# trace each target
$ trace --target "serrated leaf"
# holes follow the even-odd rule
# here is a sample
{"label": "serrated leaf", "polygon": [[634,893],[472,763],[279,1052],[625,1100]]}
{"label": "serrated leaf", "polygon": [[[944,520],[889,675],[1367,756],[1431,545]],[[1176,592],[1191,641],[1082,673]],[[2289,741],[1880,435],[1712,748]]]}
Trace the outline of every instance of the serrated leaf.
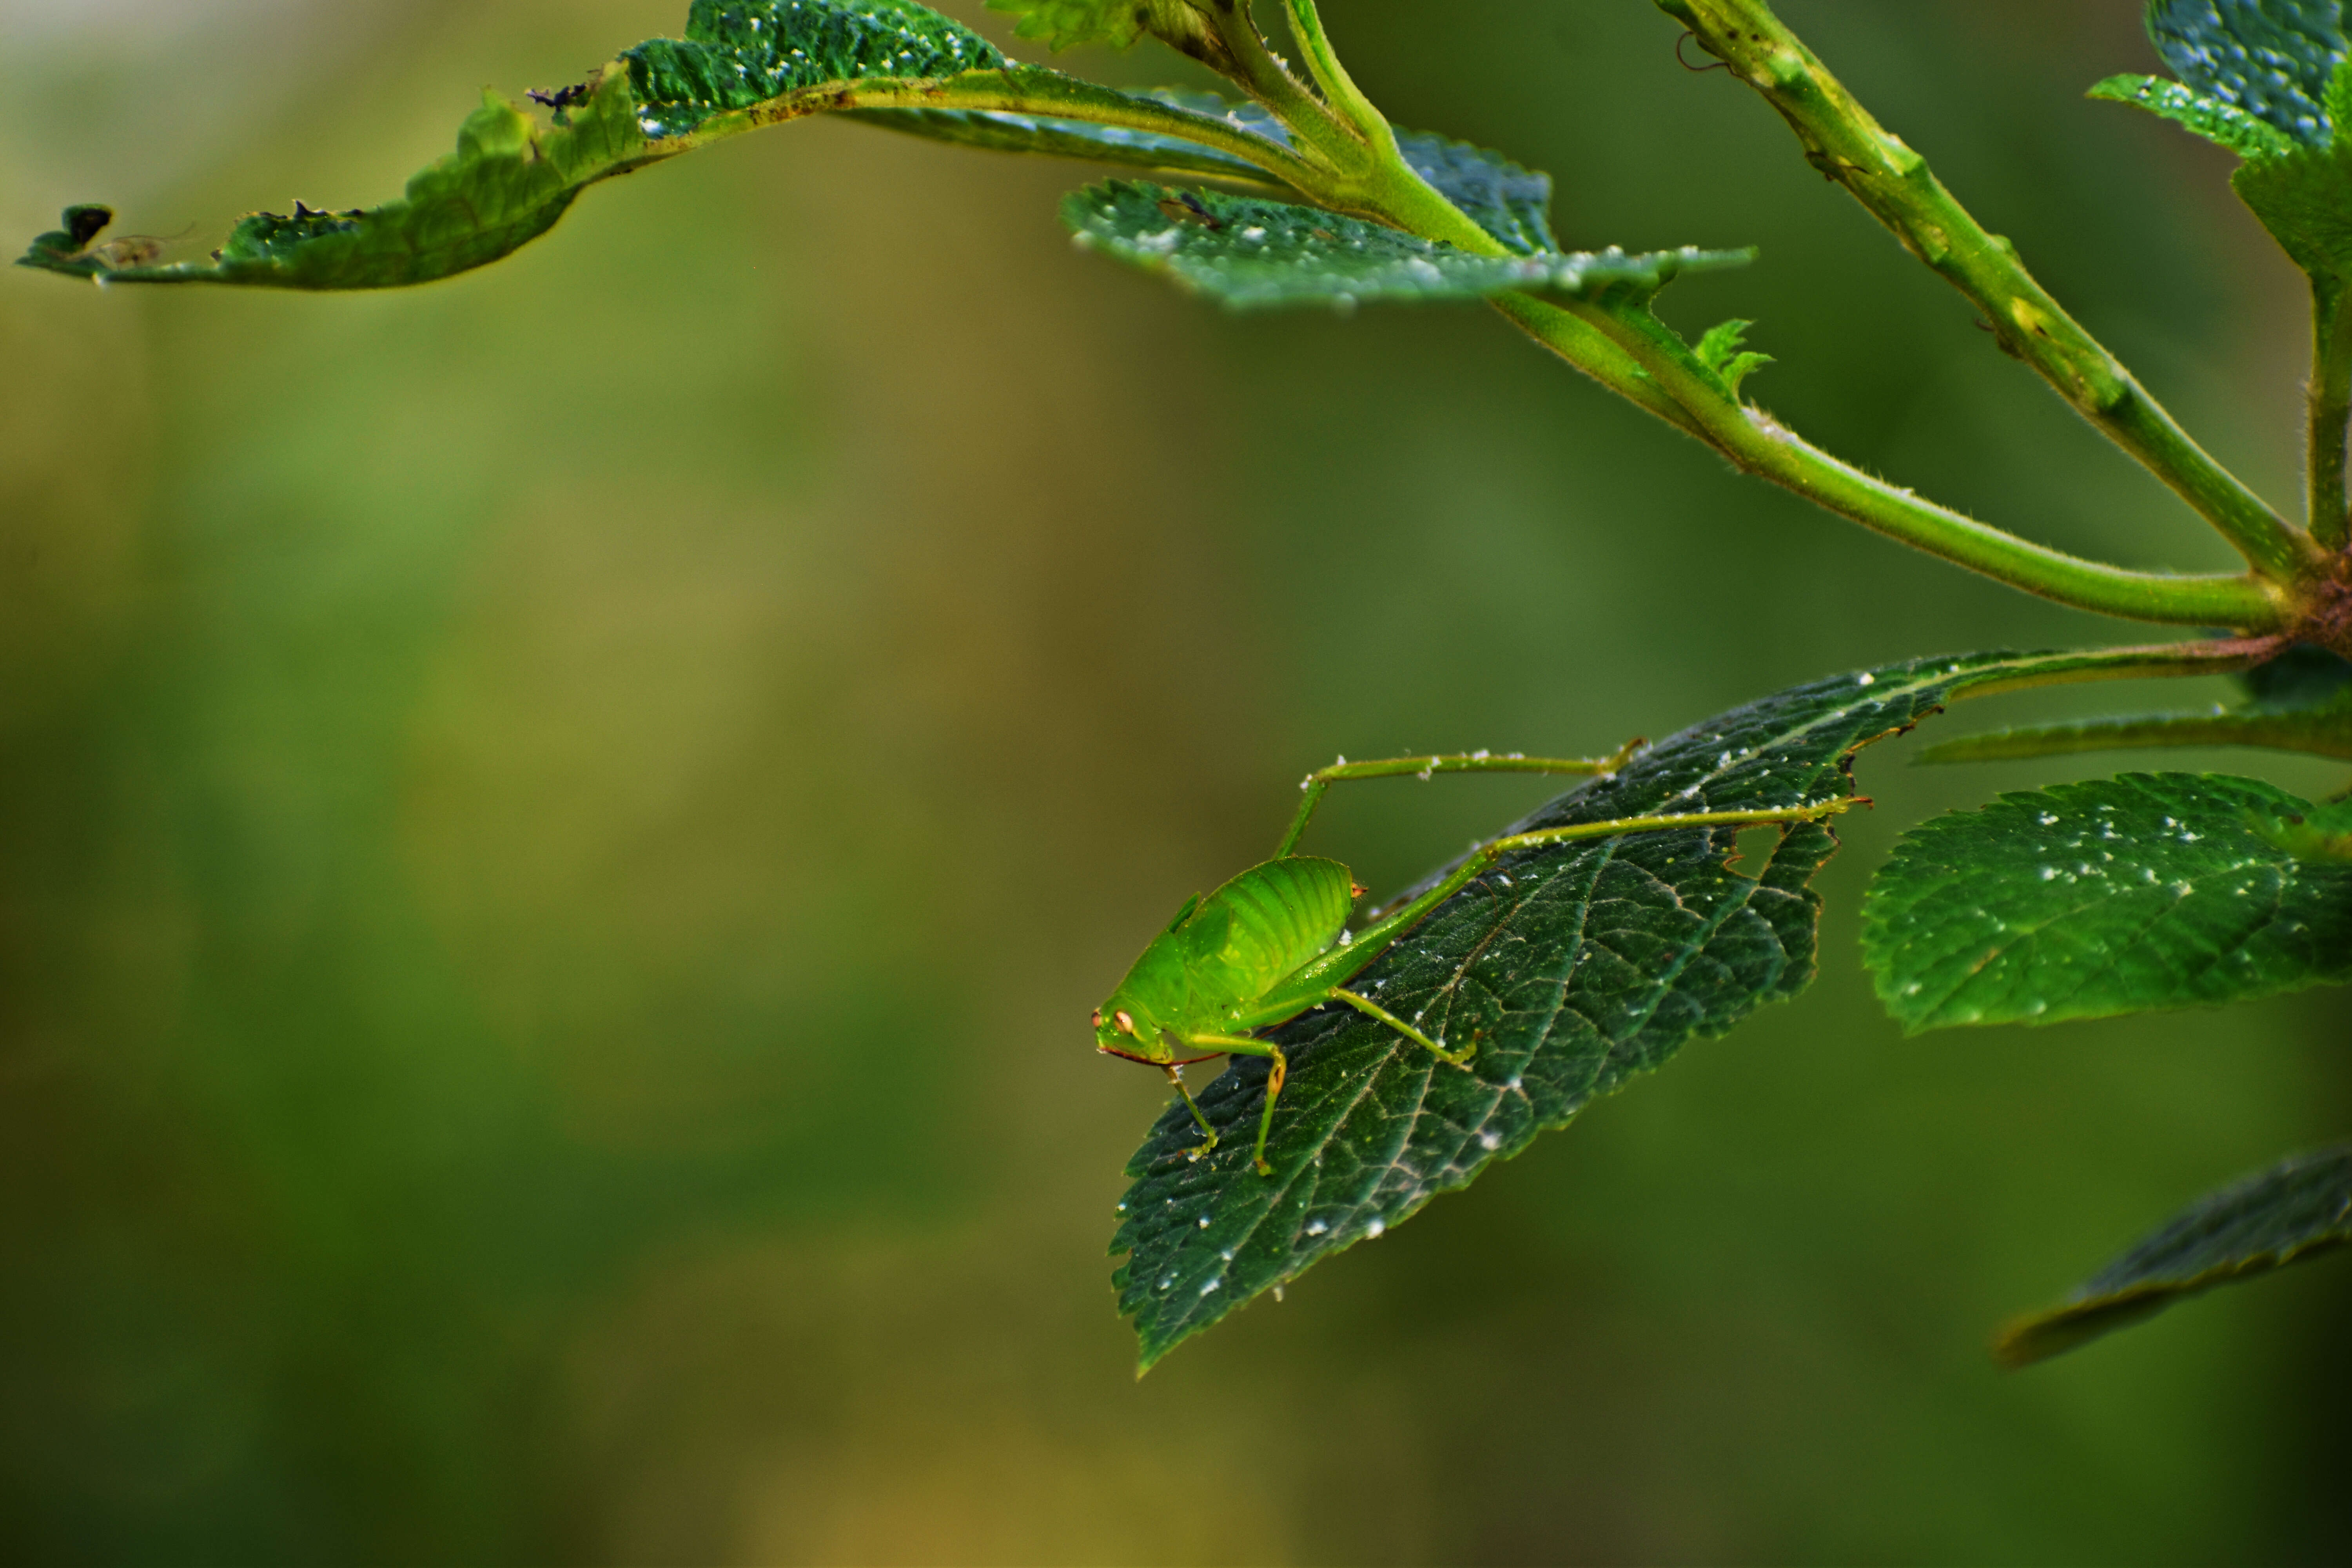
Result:
{"label": "serrated leaf", "polygon": [[1960,1025],[2048,1022],[2243,1000],[2352,978],[2352,868],[2301,860],[2262,836],[2257,825],[2319,809],[2264,782],[2216,774],[2137,774],[2002,796],[1983,810],[1950,814],[1911,829],[1874,879],[1864,909],[1864,954],[1886,1009],[1911,1032]]}
{"label": "serrated leaf", "polygon": [[1071,195],[1063,205],[1063,217],[1081,242],[1119,259],[1168,276],[1234,310],[1315,304],[1344,309],[1372,301],[1475,300],[1514,290],[1545,291],[1580,298],[1622,297],[1645,300],[1681,273],[1743,265],[1751,253],[1685,250],[1634,256],[1621,252],[1488,258],[1325,210],[1213,192],[1178,191],[1149,183],[1116,181]]}
{"label": "serrated leaf", "polygon": [[1741,352],[1748,330],[1755,324],[1749,321],[1735,319],[1719,324],[1705,333],[1693,351],[1696,357],[1722,379],[1736,397],[1742,382],[1758,368],[1775,362],[1772,356],[1754,352]]}
{"label": "serrated leaf", "polygon": [[2034,1363],[2145,1319],[2188,1296],[2260,1275],[2352,1241],[2352,1144],[2296,1157],[2200,1200],[2076,1289],[2059,1306],[2011,1325],[1995,1345],[1996,1357],[2011,1368]]}
{"label": "serrated leaf", "polygon": [[2315,148],[2298,148],[2288,155],[2254,160],[2242,164],[2231,176],[2232,188],[2298,266],[2310,275],[2340,284],[2352,275],[2352,140]]}
{"label": "serrated leaf", "polygon": [[[548,125],[493,92],[460,131],[456,152],[413,177],[403,198],[374,208],[251,215],[208,259],[165,259],[164,243],[141,236],[99,242],[100,206],[69,207],[64,227],[37,238],[19,264],[104,281],[204,282],[325,289],[395,287],[433,280],[504,256],[551,226],[586,185],[763,126],[812,114],[884,107],[979,108],[1051,120],[1094,114],[1133,122],[1140,103],[1171,138],[1200,124],[1210,141],[1249,151],[1226,125],[1039,67],[1013,66],[975,33],[908,0],[696,0],[685,40],[656,40],[629,51],[583,83],[536,98],[554,112]],[[954,74],[918,76],[871,75],[898,70]]]}
{"label": "serrated leaf", "polygon": [[2161,57],[2181,80],[2204,96],[2243,110],[2301,143],[2316,146],[2327,141],[2329,121],[2325,102],[2330,79],[2348,54],[2338,0],[2150,0],[2147,28]]}
{"label": "serrated leaf", "polygon": [[2200,713],[2165,713],[2105,718],[2063,724],[2021,727],[1945,742],[1925,748],[1912,759],[1918,765],[2024,759],[2105,750],[2202,746],[2245,746],[2352,760],[2352,665],[2321,648],[2300,644],[2281,656],[2237,677],[2247,697],[2237,704]]}
{"label": "serrated leaf", "polygon": [[2206,96],[2179,83],[2145,76],[2126,74],[2109,78],[2092,88],[2090,98],[2133,104],[2171,121],[2247,158],[2287,154],[2298,145],[2289,135],[2236,105]]}
{"label": "serrated leaf", "polygon": [[972,30],[909,0],[691,0],[685,39],[652,39],[622,54],[646,133],[656,139],[687,136],[717,114],[746,110],[826,84],[875,79],[938,79],[1007,65],[1000,50]]}
{"label": "serrated leaf", "polygon": [[[1171,1106],[1135,1157],[1113,1252],[1129,1255],[1115,1275],[1123,1311],[1134,1315],[1145,1367],[1265,1289],[1295,1278],[1327,1256],[1383,1232],[1637,1076],[1661,1066],[1691,1039],[1721,1035],[1759,1006],[1796,996],[1812,978],[1819,904],[1808,883],[1837,846],[1826,826],[1791,828],[1753,880],[1730,868],[1737,831],[1696,829],[1555,846],[1517,854],[1450,900],[1350,984],[1446,1039],[1481,1038],[1469,1067],[1456,1069],[1355,1014],[1310,1013],[1272,1033],[1293,1064],[1267,1148],[1275,1176],[1257,1176],[1250,1154],[1267,1075],[1264,1060],[1239,1059],[1198,1096],[1222,1146],[1195,1163],[1184,1154],[1200,1138],[1181,1106]],[[1507,831],[1651,813],[1794,805],[1845,794],[1854,751],[1906,729],[1963,692],[2028,683],[2103,662],[2096,655],[1984,656],[1901,664],[1811,683],[1720,716],[1647,750],[1616,774],[1575,789]]]}
{"label": "serrated leaf", "polygon": [[2099,85],[2092,96],[2134,102],[2232,149],[2247,160],[2232,176],[2232,187],[2298,265],[2332,290],[2352,277],[2352,142],[2335,137],[2334,127],[2352,116],[2352,73],[2339,0],[2150,0],[2148,33],[2182,83],[2119,76]]}

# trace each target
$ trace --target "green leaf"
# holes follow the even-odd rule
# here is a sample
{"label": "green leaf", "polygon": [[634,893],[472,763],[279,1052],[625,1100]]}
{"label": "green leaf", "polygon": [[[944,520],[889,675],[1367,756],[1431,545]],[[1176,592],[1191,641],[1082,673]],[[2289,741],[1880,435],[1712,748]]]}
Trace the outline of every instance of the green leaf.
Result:
{"label": "green leaf", "polygon": [[1527,256],[1559,252],[1559,247],[1549,219],[1554,187],[1549,174],[1526,169],[1496,153],[1431,132],[1399,130],[1395,132],[1403,160],[1463,213],[1516,253]]}
{"label": "green leaf", "polygon": [[2242,110],[2305,145],[2324,145],[2330,132],[2326,102],[2330,79],[2348,53],[2338,0],[2150,0],[2147,28],[2161,57],[2181,80],[2205,97]]}
{"label": "green leaf", "polygon": [[2200,94],[2180,83],[2138,75],[2117,75],[2096,84],[2089,93],[2090,98],[2134,104],[2171,121],[2247,158],[2283,155],[2293,151],[2298,143],[2284,132],[2236,105]]}
{"label": "green leaf", "polygon": [[852,110],[846,117],[876,127],[987,151],[1057,156],[1126,166],[1154,173],[1199,174],[1275,192],[1287,189],[1259,166],[1235,155],[1177,137],[1117,126],[1003,111],[916,110]]}
{"label": "green leaf", "polygon": [[1199,33],[1198,8],[1181,0],[988,0],[989,8],[1020,16],[1015,31],[1020,37],[1040,40],[1055,52],[1081,45],[1100,44],[1124,49],[1146,33],[1181,38]]}
{"label": "green leaf", "polygon": [[608,67],[558,128],[544,129],[494,92],[461,128],[456,152],[412,177],[403,198],[367,211],[323,212],[297,204],[292,216],[262,212],[241,219],[210,260],[163,262],[148,248],[118,249],[135,241],[75,245],[74,215],[93,209],[68,209],[67,229],[37,237],[19,264],[108,281],[214,282],[320,289],[378,288],[429,281],[501,258],[554,225],[584,184],[646,161],[647,149],[623,70]]}
{"label": "green leaf", "polygon": [[688,135],[718,114],[751,110],[825,84],[873,79],[930,80],[1006,66],[1005,57],[978,33],[909,0],[692,0],[684,40],[653,39],[623,53],[645,132],[655,139]]}
{"label": "green leaf", "polygon": [[2105,750],[2200,746],[2248,746],[2352,760],[2352,665],[2320,648],[2302,645],[2238,678],[2247,697],[2240,703],[2202,713],[2169,713],[2107,718],[2055,725],[2022,727],[1941,742],[1922,750],[1912,761],[1918,765],[2021,759]]}
{"label": "green leaf", "polygon": [[[326,289],[395,287],[430,281],[500,258],[552,226],[585,185],[770,124],[820,112],[882,108],[1002,110],[1051,121],[1101,116],[1181,141],[1194,129],[1229,157],[1261,142],[1229,123],[1041,68],[1013,66],[976,34],[908,0],[695,0],[685,40],[656,40],[630,50],[585,82],[538,99],[554,111],[548,125],[494,93],[460,130],[456,151],[412,178],[403,198],[371,209],[326,212],[298,204],[292,216],[264,213],[243,218],[210,258],[170,258],[164,242],[139,236],[100,243],[95,237],[111,214],[93,205],[69,208],[63,227],[37,238],[19,264],[107,282],[202,282]],[[1194,161],[1227,172],[1203,147]]]}
{"label": "green leaf", "polygon": [[2273,1270],[2352,1241],[2352,1144],[2297,1157],[2200,1200],[2075,1290],[2061,1305],[2012,1324],[1995,1344],[1995,1355],[2006,1365],[2018,1368],[2053,1356],[2153,1315],[2184,1297]]}
{"label": "green leaf", "polygon": [[1314,304],[1347,309],[1375,300],[1463,300],[1516,290],[1538,290],[1577,297],[1646,299],[1681,273],[1743,265],[1752,253],[1685,250],[1631,256],[1622,252],[1489,258],[1320,209],[1211,192],[1179,191],[1147,183],[1111,182],[1066,197],[1062,215],[1081,243],[1147,269],[1165,272],[1182,286],[1234,310]]}
{"label": "green leaf", "polygon": [[[1285,189],[1255,163],[1180,139],[1098,124],[999,112],[913,110],[855,111],[850,117],[887,129],[990,150],[1067,156],[1164,173],[1196,174],[1277,191]],[[1396,134],[1404,161],[1457,207],[1517,254],[1534,255],[1558,251],[1549,217],[1553,188],[1549,175],[1524,168],[1497,153],[1431,132],[1399,130]],[[1161,89],[1133,95],[1139,101],[1170,107],[1225,123],[1288,150],[1295,145],[1287,128],[1260,105],[1193,89]]]}
{"label": "green leaf", "polygon": [[2137,103],[2239,153],[2246,161],[2232,177],[2232,186],[2299,267],[2333,289],[2352,279],[2352,142],[2338,141],[2333,128],[2352,116],[2352,66],[2338,0],[2152,0],[2147,18],[2150,36],[2182,83],[2136,77],[2114,77],[2093,89],[2093,96]]}
{"label": "green leaf", "polygon": [[2352,690],[2352,662],[2323,648],[2308,644],[2296,644],[2271,660],[2235,677],[2249,700],[2244,706],[2252,710],[2286,712],[2323,707]]}
{"label": "green leaf", "polygon": [[2320,809],[2262,781],[2217,775],[2138,774],[2002,796],[1983,810],[1950,814],[1911,829],[1875,878],[1864,909],[1864,953],[1887,1010],[1912,1032],[1959,1025],[2048,1022],[2243,1000],[2352,978],[2352,868],[2301,860],[2263,836],[2259,826]]}
{"label": "green leaf", "polygon": [[[1269,1034],[1292,1058],[1267,1152],[1276,1175],[1258,1177],[1250,1160],[1268,1064],[1241,1058],[1198,1096],[1223,1143],[1197,1163],[1184,1157],[1200,1136],[1181,1106],[1171,1106],[1136,1155],[1112,1252],[1129,1255],[1115,1275],[1122,1310],[1134,1315],[1145,1367],[1266,1289],[1294,1279],[1325,1257],[1396,1226],[1440,1192],[1459,1187],[1699,1037],[1718,1037],[1760,1005],[1797,995],[1812,977],[1819,904],[1808,883],[1837,847],[1830,829],[1811,824],[1788,831],[1753,879],[1731,868],[1737,831],[1703,829],[1559,845],[1521,853],[1466,887],[1351,983],[1389,1008],[1450,1039],[1481,1038],[1468,1068],[1453,1068],[1351,1011],[1310,1013]],[[1961,693],[2028,684],[2107,661],[2096,655],[1979,656],[1901,664],[1804,685],[1707,721],[1644,751],[1615,775],[1581,785],[1507,831],[1637,814],[1769,807],[1816,801],[1846,793],[1853,752],[1914,724]]]}
{"label": "green leaf", "polygon": [[2231,177],[2231,186],[2297,265],[2313,277],[2340,284],[2352,275],[2352,141],[2298,150],[2284,156],[2258,159],[2244,163]]}
{"label": "green leaf", "polygon": [[1740,352],[1752,321],[1736,319],[1719,324],[1706,332],[1694,351],[1697,358],[1722,379],[1736,398],[1741,383],[1755,370],[1776,361],[1769,355],[1753,352]]}
{"label": "green leaf", "polygon": [[2250,825],[2259,837],[2300,860],[2338,863],[2352,861],[2352,803],[2338,802],[2284,815],[2259,813],[2250,816]]}

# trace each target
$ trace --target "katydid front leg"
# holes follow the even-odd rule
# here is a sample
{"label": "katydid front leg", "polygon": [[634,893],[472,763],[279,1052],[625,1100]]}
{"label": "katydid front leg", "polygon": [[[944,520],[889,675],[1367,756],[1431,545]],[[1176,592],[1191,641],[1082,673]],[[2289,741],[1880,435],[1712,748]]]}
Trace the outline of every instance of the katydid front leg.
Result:
{"label": "katydid front leg", "polygon": [[1346,780],[1409,776],[1427,780],[1438,773],[1507,773],[1601,777],[1618,772],[1647,742],[1636,737],[1609,757],[1597,759],[1532,758],[1518,754],[1496,755],[1489,752],[1435,754],[1354,763],[1344,760],[1308,775],[1300,784],[1306,797],[1276,853],[1276,859],[1291,855],[1331,784]]}

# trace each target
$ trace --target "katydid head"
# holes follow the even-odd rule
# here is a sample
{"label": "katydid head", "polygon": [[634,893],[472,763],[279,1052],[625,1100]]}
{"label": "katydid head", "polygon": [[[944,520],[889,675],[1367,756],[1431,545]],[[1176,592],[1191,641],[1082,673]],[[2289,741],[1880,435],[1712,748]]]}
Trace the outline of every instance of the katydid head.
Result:
{"label": "katydid head", "polygon": [[1187,976],[1177,931],[1200,901],[1194,899],[1173,924],[1145,950],[1118,987],[1092,1017],[1099,1052],[1153,1064],[1166,1064],[1176,1058],[1181,1037],[1173,1032],[1186,1025]]}

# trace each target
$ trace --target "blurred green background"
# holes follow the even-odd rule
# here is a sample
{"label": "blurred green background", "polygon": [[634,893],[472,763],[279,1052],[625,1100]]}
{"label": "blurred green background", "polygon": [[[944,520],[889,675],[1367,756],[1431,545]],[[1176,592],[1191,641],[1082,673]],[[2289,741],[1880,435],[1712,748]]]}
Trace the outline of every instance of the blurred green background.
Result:
{"label": "blurred green background", "polygon": [[[417,291],[352,299],[82,288],[14,269],[0,277],[0,1542],[12,1561],[1067,1563],[2342,1562],[2352,1267],[2334,1259],[2212,1300],[2026,1375],[1997,1374],[1984,1342],[2201,1189],[2352,1125],[2346,1003],[2324,993],[2216,1014],[1902,1039],[1874,1005],[1853,953],[1860,889],[1902,825],[2005,788],[2140,765],[2220,766],[2326,791],[2341,770],[2210,753],[1927,773],[1874,752],[1830,895],[1821,984],[1209,1336],[1137,1384],[1103,1257],[1121,1173],[1165,1087],[1091,1052],[1085,1015],[1174,905],[1270,848],[1302,771],[1336,752],[1606,749],[1831,670],[1921,653],[2137,636],[1961,576],[1746,480],[1468,310],[1231,321],[1069,247],[1052,204],[1087,175],[812,121],[596,189],[552,236],[495,268]],[[1760,265],[1667,296],[1680,325],[1759,318],[1757,397],[1843,455],[2042,539],[2139,564],[2223,565],[2223,548],[1970,326],[1970,311],[1811,170],[1751,93],[1675,64],[1675,28],[1642,0],[1329,0],[1354,72],[1392,113],[1554,170],[1570,245],[1760,244]],[[682,0],[0,0],[0,227],[20,243],[83,199],[160,235],[258,207],[379,201],[447,145],[481,86],[552,86],[682,19]],[[2131,0],[1787,0],[1786,16],[2221,456],[2276,497],[2296,494],[2301,284],[2226,194],[2224,155],[2082,89],[2108,71],[2154,68]],[[1541,784],[1461,780],[1338,798],[1319,842],[1389,889],[1541,798]],[[1962,710],[1941,729],[2210,696],[2179,687],[2078,691]],[[1076,60],[1129,82],[1178,77],[1171,56]]]}

